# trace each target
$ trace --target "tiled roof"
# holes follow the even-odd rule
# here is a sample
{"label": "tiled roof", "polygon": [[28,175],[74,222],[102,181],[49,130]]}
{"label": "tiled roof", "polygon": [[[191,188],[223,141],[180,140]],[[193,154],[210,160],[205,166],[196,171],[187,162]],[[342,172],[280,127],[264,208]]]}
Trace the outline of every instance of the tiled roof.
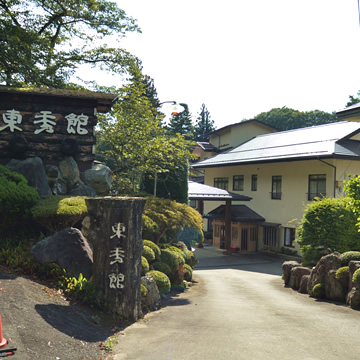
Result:
{"label": "tiled roof", "polygon": [[197,182],[189,181],[188,191],[189,199],[192,200],[230,200],[245,201],[249,201],[253,198],[246,196],[233,193],[226,190],[221,189],[198,183]]}
{"label": "tiled roof", "polygon": [[[245,205],[231,205],[231,220],[241,222],[264,222],[265,220],[264,218],[255,212]],[[204,218],[213,219],[225,219],[225,205],[221,205],[207,214],[204,215]]]}
{"label": "tiled roof", "polygon": [[343,121],[334,123],[268,134],[260,135],[237,147],[213,157],[191,165],[195,168],[201,168],[223,166],[238,164],[249,163],[272,162],[277,161],[307,159],[317,157],[329,157],[337,155],[348,155],[360,157],[360,151],[355,152],[356,148],[347,138],[360,131],[360,123]]}

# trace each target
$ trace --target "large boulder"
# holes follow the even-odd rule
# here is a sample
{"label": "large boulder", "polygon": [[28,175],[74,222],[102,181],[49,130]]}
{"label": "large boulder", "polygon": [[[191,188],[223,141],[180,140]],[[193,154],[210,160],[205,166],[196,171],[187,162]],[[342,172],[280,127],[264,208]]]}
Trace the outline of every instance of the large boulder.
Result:
{"label": "large boulder", "polygon": [[36,189],[40,196],[51,195],[52,193],[48,183],[48,179],[46,173],[42,160],[38,157],[34,157],[32,158],[28,158],[24,160],[18,160],[14,159],[10,160],[6,166],[11,170],[19,173],[23,175],[27,180],[29,185]]}
{"label": "large boulder", "polygon": [[347,297],[347,304],[353,309],[359,310],[360,308],[360,289],[358,289],[354,287],[348,294]]}
{"label": "large boulder", "polygon": [[353,276],[356,270],[360,268],[360,261],[355,260],[351,260],[349,263],[349,287],[348,285],[349,292],[354,286],[354,285],[352,281]]}
{"label": "large boulder", "polygon": [[61,231],[40,241],[31,248],[30,255],[32,256],[38,261],[42,263],[56,263],[63,268],[72,276],[78,278],[81,272],[87,280],[92,275],[93,253],[86,239],[78,229],[74,228],[68,228]]}
{"label": "large boulder", "polygon": [[346,291],[343,287],[340,281],[336,278],[336,274],[337,270],[333,269],[328,272],[328,275],[325,280],[325,294],[326,298],[333,301],[344,302],[346,301]]}
{"label": "large boulder", "polygon": [[60,170],[57,166],[51,165],[47,165],[46,167],[46,171],[48,179],[49,187],[50,185],[53,194],[56,195],[65,195],[67,191],[66,181],[62,178]]}
{"label": "large boulder", "polygon": [[290,274],[290,287],[296,290],[298,290],[300,287],[301,280],[304,275],[310,275],[311,271],[309,268],[301,266],[296,266],[292,268]]}
{"label": "large boulder", "polygon": [[153,311],[159,309],[161,305],[161,299],[158,288],[155,281],[153,277],[149,276],[143,276],[145,277],[141,277],[141,284],[145,286],[147,290],[147,292],[146,297],[141,298],[142,308],[147,310],[149,311]]}
{"label": "large boulder", "polygon": [[83,196],[94,197],[97,195],[95,190],[91,187],[87,185],[84,184],[80,184],[80,185],[73,189],[69,192],[69,195],[76,196]]}
{"label": "large boulder", "polygon": [[111,189],[112,179],[112,171],[106,166],[102,164],[94,164],[92,168],[85,171],[81,174],[81,178],[84,183],[94,189],[98,195],[107,195]]}
{"label": "large boulder", "polygon": [[[307,289],[309,278],[310,280],[310,275],[305,275],[301,277],[300,285],[298,291],[300,293],[306,294],[307,293]],[[311,272],[310,273],[311,275]]]}
{"label": "large boulder", "polygon": [[286,287],[289,284],[291,275],[291,269],[294,267],[302,266],[296,261],[285,261],[282,265],[283,275],[283,279]]}
{"label": "large boulder", "polygon": [[77,164],[73,157],[70,156],[59,162],[59,167],[62,179],[65,181],[67,188],[67,193],[68,193],[74,188],[75,188],[81,184],[80,175],[79,169]]}
{"label": "large boulder", "polygon": [[334,253],[324,256],[320,259],[315,267],[312,271],[308,284],[308,292],[312,297],[312,290],[315,285],[321,283],[326,285],[328,274],[330,270],[336,270],[341,267],[341,261],[339,253]]}

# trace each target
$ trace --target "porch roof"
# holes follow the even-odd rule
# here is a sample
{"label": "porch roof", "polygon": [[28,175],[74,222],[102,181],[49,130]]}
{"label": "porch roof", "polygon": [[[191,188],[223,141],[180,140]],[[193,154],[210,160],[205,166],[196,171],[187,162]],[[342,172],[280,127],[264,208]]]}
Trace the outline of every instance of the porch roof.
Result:
{"label": "porch roof", "polygon": [[[265,221],[265,219],[254,211],[245,205],[231,205],[231,221],[244,222],[258,222],[260,223]],[[206,218],[213,220],[225,220],[225,205],[222,205],[208,213],[202,217]]]}
{"label": "porch roof", "polygon": [[245,201],[249,201],[253,198],[243,195],[241,195],[227,191],[228,190],[221,189],[207,185],[201,184],[193,181],[189,181],[188,191],[188,195],[190,200],[214,200],[212,201],[219,200],[230,200]]}

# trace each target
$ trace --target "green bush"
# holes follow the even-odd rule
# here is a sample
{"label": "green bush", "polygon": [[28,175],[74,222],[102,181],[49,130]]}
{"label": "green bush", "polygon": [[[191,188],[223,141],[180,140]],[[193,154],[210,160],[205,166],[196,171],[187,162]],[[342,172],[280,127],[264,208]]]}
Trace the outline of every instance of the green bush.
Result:
{"label": "green bush", "polygon": [[298,239],[304,258],[317,262],[321,256],[321,251],[329,249],[332,252],[337,251],[341,253],[346,251],[355,250],[360,248],[360,235],[357,230],[356,226],[357,218],[350,206],[350,198],[325,198],[319,199],[308,205],[304,213],[298,232]]}
{"label": "green bush", "polygon": [[39,201],[39,196],[36,190],[28,185],[24,176],[10,170],[4,166],[0,165],[0,231],[3,232],[8,228],[21,224],[23,220],[29,218],[31,214],[30,209]]}
{"label": "green bush", "polygon": [[155,254],[153,250],[149,247],[145,245],[144,245],[142,253],[142,256],[146,258],[149,263],[155,260]]}
{"label": "green bush", "polygon": [[172,273],[170,268],[166,263],[162,262],[155,262],[152,266],[153,269],[164,273],[170,278],[171,278]]}
{"label": "green bush", "polygon": [[343,266],[347,266],[351,260],[355,260],[360,261],[360,251],[347,251],[349,252],[345,252],[340,255],[341,263]]}
{"label": "green bush", "polygon": [[144,247],[145,246],[146,246],[150,247],[153,251],[155,255],[155,260],[158,261],[160,260],[161,251],[158,245],[157,245],[153,242],[149,240],[143,240]]}
{"label": "green bush", "polygon": [[350,274],[348,265],[340,268],[336,271],[336,279],[339,280],[344,289],[346,289],[348,288],[349,278],[349,274]]}
{"label": "green bush", "polygon": [[353,282],[356,288],[360,288],[360,269],[357,269],[354,273],[352,278],[352,282]]}
{"label": "green bush", "polygon": [[78,196],[74,197],[68,196],[53,196],[45,196],[38,204],[31,209],[34,220],[35,220],[42,225],[52,233],[59,231],[72,226],[83,219],[87,214],[87,207],[85,201],[86,197]]}
{"label": "green bush", "polygon": [[312,290],[312,293],[315,298],[324,298],[325,296],[325,285],[321,283],[315,285]]}
{"label": "green bush", "polygon": [[186,264],[184,266],[184,280],[191,282],[190,281],[192,280],[192,276],[193,270],[190,265]]}
{"label": "green bush", "polygon": [[183,256],[177,252],[172,251],[169,249],[163,249],[161,252],[161,261],[167,264],[170,268],[173,273],[175,273],[178,269],[180,265],[184,265],[185,261]]}
{"label": "green bush", "polygon": [[171,284],[169,279],[167,275],[159,271],[155,270],[152,270],[147,273],[146,272],[146,276],[150,276],[154,278],[160,294],[168,293],[169,292],[171,288]]}
{"label": "green bush", "polygon": [[147,259],[143,256],[141,258],[141,275],[144,276],[149,270],[149,264]]}

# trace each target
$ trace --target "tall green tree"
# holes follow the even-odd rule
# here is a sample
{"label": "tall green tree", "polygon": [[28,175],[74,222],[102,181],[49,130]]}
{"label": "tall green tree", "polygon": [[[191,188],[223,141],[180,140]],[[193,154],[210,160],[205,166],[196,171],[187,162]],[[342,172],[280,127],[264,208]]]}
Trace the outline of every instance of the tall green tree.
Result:
{"label": "tall green tree", "polygon": [[300,112],[300,111],[285,107],[281,108],[274,108],[267,112],[260,113],[253,119],[261,121],[282,131],[287,130],[330,123],[336,122],[337,118],[335,113],[328,113],[318,110],[311,111],[307,112]]}
{"label": "tall green tree", "polygon": [[138,60],[121,47],[110,47],[105,44],[110,35],[112,44],[118,44],[127,32],[140,31],[135,21],[122,10],[118,8],[115,2],[104,0],[29,0],[25,1],[17,0],[0,0],[0,82],[4,82],[10,86],[43,86],[59,88],[69,86],[68,81],[80,64],[89,64],[114,73],[122,73],[128,69],[129,65]]}
{"label": "tall green tree", "polygon": [[349,100],[347,104],[346,103],[346,107],[348,107],[352,105],[356,104],[360,102],[360,89],[357,94],[357,97],[355,97],[351,95],[349,96]]}
{"label": "tall green tree", "polygon": [[198,115],[195,126],[194,127],[194,132],[195,140],[203,142],[205,142],[209,141],[209,133],[210,133],[215,130],[214,122],[211,118],[210,112],[206,108],[205,104],[202,104],[200,112]]}
{"label": "tall green tree", "polygon": [[98,151],[102,153],[105,161],[117,175],[129,179],[133,186],[132,191],[138,190],[143,176],[147,174],[155,180],[155,194],[158,175],[169,172],[182,167],[191,158],[190,147],[191,143],[178,134],[169,136],[161,125],[162,114],[157,109],[153,107],[147,93],[147,82],[139,74],[140,69],[137,74],[132,78],[130,83],[120,89],[118,100],[110,114],[99,118],[100,129],[98,133],[99,144]]}
{"label": "tall green tree", "polygon": [[193,139],[194,135],[193,136],[194,130],[191,115],[188,105],[183,103],[179,104],[184,107],[184,111],[181,112],[176,114],[173,114],[170,119],[167,128],[167,133],[170,134],[174,135],[179,134],[183,136],[187,139]]}

